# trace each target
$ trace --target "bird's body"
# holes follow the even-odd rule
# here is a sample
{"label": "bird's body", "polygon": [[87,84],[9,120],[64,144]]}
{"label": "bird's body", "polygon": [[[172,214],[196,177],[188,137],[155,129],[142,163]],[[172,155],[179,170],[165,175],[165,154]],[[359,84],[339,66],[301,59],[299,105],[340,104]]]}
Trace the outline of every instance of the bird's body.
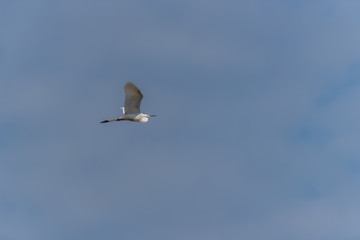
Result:
{"label": "bird's body", "polygon": [[144,123],[148,122],[148,118],[156,116],[157,115],[144,114],[140,112],[140,107],[143,96],[141,92],[133,83],[129,82],[127,83],[126,83],[124,87],[125,93],[125,107],[122,107],[123,115],[125,116],[115,119],[102,121],[101,123],[104,123],[116,121],[125,121],[123,120],[138,122]]}

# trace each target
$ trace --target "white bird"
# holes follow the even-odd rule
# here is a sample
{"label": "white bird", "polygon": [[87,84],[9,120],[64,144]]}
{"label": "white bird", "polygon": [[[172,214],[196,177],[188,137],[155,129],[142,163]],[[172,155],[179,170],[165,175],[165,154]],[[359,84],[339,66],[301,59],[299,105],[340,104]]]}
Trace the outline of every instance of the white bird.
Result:
{"label": "white bird", "polygon": [[116,121],[124,121],[124,120],[144,123],[148,122],[148,121],[150,117],[154,117],[157,115],[144,114],[140,112],[140,106],[143,96],[141,92],[133,83],[129,82],[127,83],[126,83],[124,87],[125,95],[125,107],[121,108],[124,116],[116,119],[102,121],[101,123],[104,123]]}

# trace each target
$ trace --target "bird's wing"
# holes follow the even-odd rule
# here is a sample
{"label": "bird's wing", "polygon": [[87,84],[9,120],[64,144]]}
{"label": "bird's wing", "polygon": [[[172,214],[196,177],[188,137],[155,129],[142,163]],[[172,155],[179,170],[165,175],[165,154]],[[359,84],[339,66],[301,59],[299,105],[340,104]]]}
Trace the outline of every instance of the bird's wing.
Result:
{"label": "bird's wing", "polygon": [[134,114],[139,114],[140,112],[140,106],[143,96],[141,92],[133,83],[129,82],[124,86],[125,94],[125,115]]}

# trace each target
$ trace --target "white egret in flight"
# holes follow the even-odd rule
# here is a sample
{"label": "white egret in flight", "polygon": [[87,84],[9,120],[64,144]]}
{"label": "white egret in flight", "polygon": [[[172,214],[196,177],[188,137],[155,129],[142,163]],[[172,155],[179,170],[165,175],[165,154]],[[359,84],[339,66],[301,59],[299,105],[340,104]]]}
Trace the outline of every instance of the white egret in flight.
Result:
{"label": "white egret in flight", "polygon": [[125,107],[122,107],[123,115],[125,116],[115,119],[102,121],[101,123],[104,123],[116,121],[124,121],[124,120],[144,123],[148,122],[148,118],[150,117],[154,117],[157,115],[144,114],[140,112],[140,106],[143,96],[141,92],[133,83],[129,82],[127,83],[126,83],[124,87],[125,95]]}

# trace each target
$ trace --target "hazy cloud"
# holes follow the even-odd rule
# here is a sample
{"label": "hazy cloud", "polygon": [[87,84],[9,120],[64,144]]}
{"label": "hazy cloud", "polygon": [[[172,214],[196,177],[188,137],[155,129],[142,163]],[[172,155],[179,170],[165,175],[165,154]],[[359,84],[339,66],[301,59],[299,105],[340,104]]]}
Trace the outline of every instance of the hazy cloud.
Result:
{"label": "hazy cloud", "polygon": [[[20,1],[0,2],[0,217],[0,238],[8,240],[83,239],[253,239],[355,239],[359,237],[358,222],[358,174],[360,169],[358,143],[359,124],[357,107],[360,93],[358,64],[360,53],[357,17],[360,6],[358,2],[318,1],[183,1],[179,2],[147,1]],[[123,84],[132,80],[144,93],[143,111],[160,115],[146,125],[129,123],[100,125],[99,121],[119,115],[123,100]]]}

